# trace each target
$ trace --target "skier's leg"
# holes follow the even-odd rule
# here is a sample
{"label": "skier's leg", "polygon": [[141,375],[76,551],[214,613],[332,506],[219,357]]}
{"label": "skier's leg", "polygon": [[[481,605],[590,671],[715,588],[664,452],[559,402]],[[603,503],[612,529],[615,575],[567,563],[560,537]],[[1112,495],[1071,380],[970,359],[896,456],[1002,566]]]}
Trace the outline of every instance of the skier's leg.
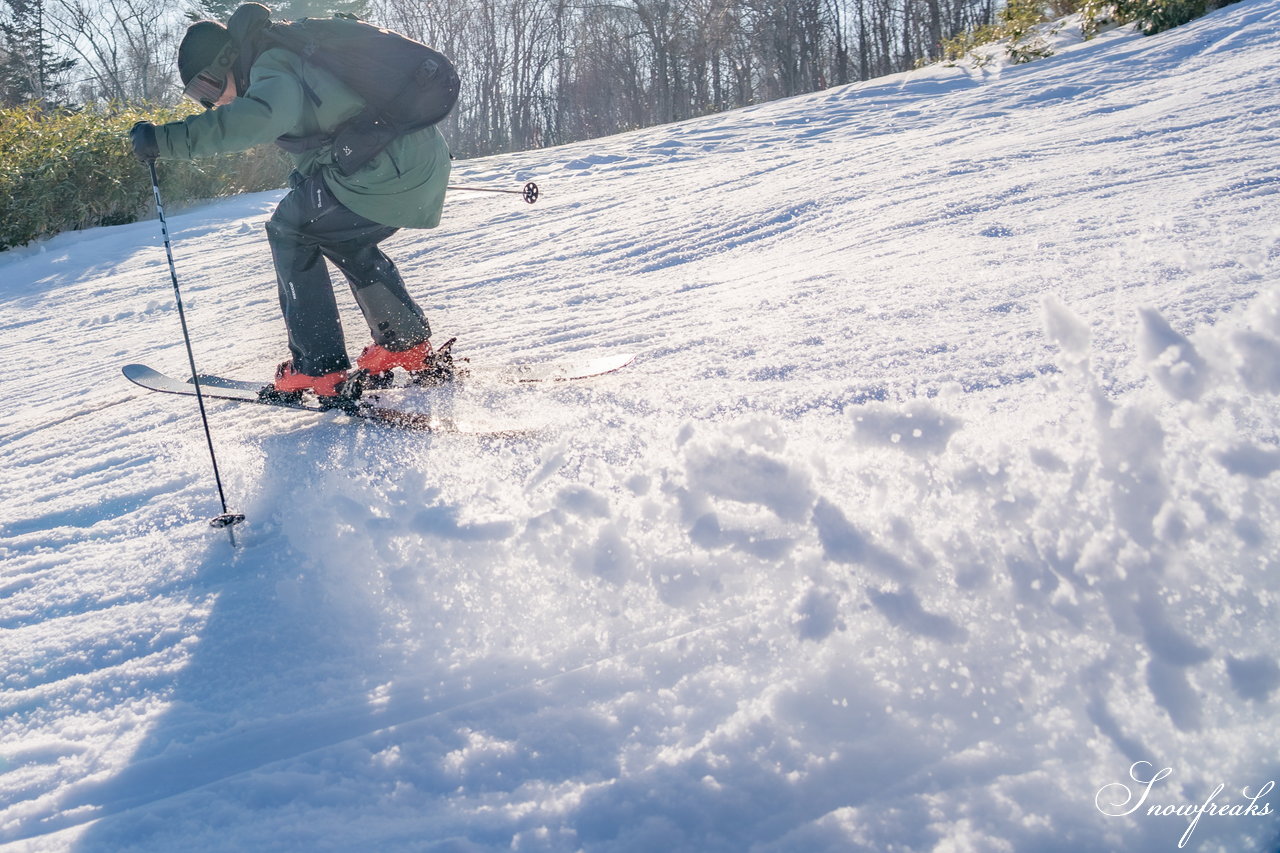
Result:
{"label": "skier's leg", "polygon": [[343,272],[369,327],[374,343],[393,351],[409,350],[427,340],[431,333],[425,315],[410,295],[396,266],[377,244],[396,230],[388,228],[386,234],[371,234],[365,238],[322,247],[323,254]]}
{"label": "skier's leg", "polygon": [[405,351],[428,340],[430,332],[425,316],[409,294],[395,265],[377,246],[398,230],[355,214],[335,199],[319,176],[302,180],[280,205],[267,227],[276,263],[281,302],[296,367],[304,373],[325,372],[349,367],[332,287],[323,258],[328,258],[344,273],[376,343],[390,350]]}
{"label": "skier's leg", "polygon": [[308,179],[299,185],[283,199],[266,226],[275,266],[281,308],[287,329],[294,370],[309,375],[318,376],[350,367],[332,284],[320,248],[323,232],[338,224],[325,222],[346,209],[336,204],[318,179]]}

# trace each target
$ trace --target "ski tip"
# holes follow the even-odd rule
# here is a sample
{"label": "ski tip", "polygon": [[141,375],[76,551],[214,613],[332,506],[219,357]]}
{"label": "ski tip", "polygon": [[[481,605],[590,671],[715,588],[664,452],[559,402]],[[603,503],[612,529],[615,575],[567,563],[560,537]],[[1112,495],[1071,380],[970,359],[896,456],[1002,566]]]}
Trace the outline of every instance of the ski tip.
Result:
{"label": "ski tip", "polygon": [[167,377],[152,368],[142,364],[126,364],[121,369],[123,376],[132,383],[153,390],[160,390],[154,386],[167,382]]}
{"label": "ski tip", "polygon": [[599,357],[588,365],[583,372],[585,378],[596,375],[609,374],[631,365],[638,358],[638,353],[623,352]]}

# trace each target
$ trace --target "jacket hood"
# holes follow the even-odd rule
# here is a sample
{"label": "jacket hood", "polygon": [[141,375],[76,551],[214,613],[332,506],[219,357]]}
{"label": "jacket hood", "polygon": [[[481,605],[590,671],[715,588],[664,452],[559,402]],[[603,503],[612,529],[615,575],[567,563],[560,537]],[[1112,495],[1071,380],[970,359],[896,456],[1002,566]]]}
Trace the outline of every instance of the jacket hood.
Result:
{"label": "jacket hood", "polygon": [[241,5],[228,19],[226,27],[231,39],[239,48],[239,54],[233,69],[238,91],[243,92],[247,90],[249,83],[249,71],[263,50],[261,37],[271,22],[271,12],[267,7],[259,3],[252,2]]}

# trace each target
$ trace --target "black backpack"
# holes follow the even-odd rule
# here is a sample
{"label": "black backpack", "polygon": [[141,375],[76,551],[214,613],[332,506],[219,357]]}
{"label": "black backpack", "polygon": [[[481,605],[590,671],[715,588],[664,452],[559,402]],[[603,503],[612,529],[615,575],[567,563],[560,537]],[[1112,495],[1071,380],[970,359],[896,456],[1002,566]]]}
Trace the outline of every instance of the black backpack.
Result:
{"label": "black backpack", "polygon": [[[326,70],[350,88],[366,103],[366,109],[328,134],[305,137],[280,137],[276,143],[287,152],[298,153],[331,143],[337,167],[347,176],[360,169],[397,137],[438,123],[452,110],[458,98],[459,80],[452,62],[440,52],[400,34],[347,16],[271,24],[267,9],[257,4],[244,4],[228,22],[228,30],[242,44],[235,73],[247,84],[248,70],[262,52],[278,46],[300,55],[305,62]],[[318,106],[321,100],[304,80],[304,92]]]}

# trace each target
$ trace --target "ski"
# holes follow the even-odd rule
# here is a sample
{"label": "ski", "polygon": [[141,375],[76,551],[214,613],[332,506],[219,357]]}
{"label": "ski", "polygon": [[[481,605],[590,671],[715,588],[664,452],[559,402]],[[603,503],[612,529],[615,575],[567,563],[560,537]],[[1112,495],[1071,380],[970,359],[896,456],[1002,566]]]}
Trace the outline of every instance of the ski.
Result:
{"label": "ski", "polygon": [[[622,354],[593,357],[581,360],[564,360],[489,366],[474,366],[465,359],[456,359],[453,363],[453,377],[448,384],[521,384],[566,382],[593,378],[616,372],[630,365],[636,358],[635,354]],[[256,393],[266,382],[240,380],[209,374],[200,374],[198,378],[202,388],[250,391]]]}
{"label": "ski", "polygon": [[[201,393],[206,398],[248,403],[307,412],[335,412],[365,421],[409,430],[491,437],[513,437],[529,434],[529,429],[498,429],[459,423],[450,418],[383,405],[367,399],[354,401],[349,408],[325,407],[314,401],[264,398],[258,394],[266,383],[240,380],[209,374],[199,374],[198,380]],[[453,377],[448,384],[513,384],[566,382],[605,375],[619,370],[635,361],[635,354],[618,354],[575,361],[570,360],[477,367],[462,359],[454,362]],[[136,385],[157,392],[184,395],[196,395],[196,385],[189,379],[178,379],[141,364],[129,364],[122,368],[123,375]]]}
{"label": "ski", "polygon": [[[498,438],[527,436],[531,430],[515,428],[510,429],[478,427],[425,413],[402,410],[357,400],[350,409],[328,408],[313,402],[269,399],[258,396],[258,386],[242,387],[250,384],[225,379],[222,384],[214,384],[219,377],[208,377],[209,383],[201,376],[200,385],[204,398],[255,404],[276,408],[319,413],[330,412],[353,417],[363,421],[416,431]],[[141,364],[128,364],[121,369],[126,379],[143,388],[163,393],[183,395],[196,395],[196,387],[193,383],[174,378]]]}

